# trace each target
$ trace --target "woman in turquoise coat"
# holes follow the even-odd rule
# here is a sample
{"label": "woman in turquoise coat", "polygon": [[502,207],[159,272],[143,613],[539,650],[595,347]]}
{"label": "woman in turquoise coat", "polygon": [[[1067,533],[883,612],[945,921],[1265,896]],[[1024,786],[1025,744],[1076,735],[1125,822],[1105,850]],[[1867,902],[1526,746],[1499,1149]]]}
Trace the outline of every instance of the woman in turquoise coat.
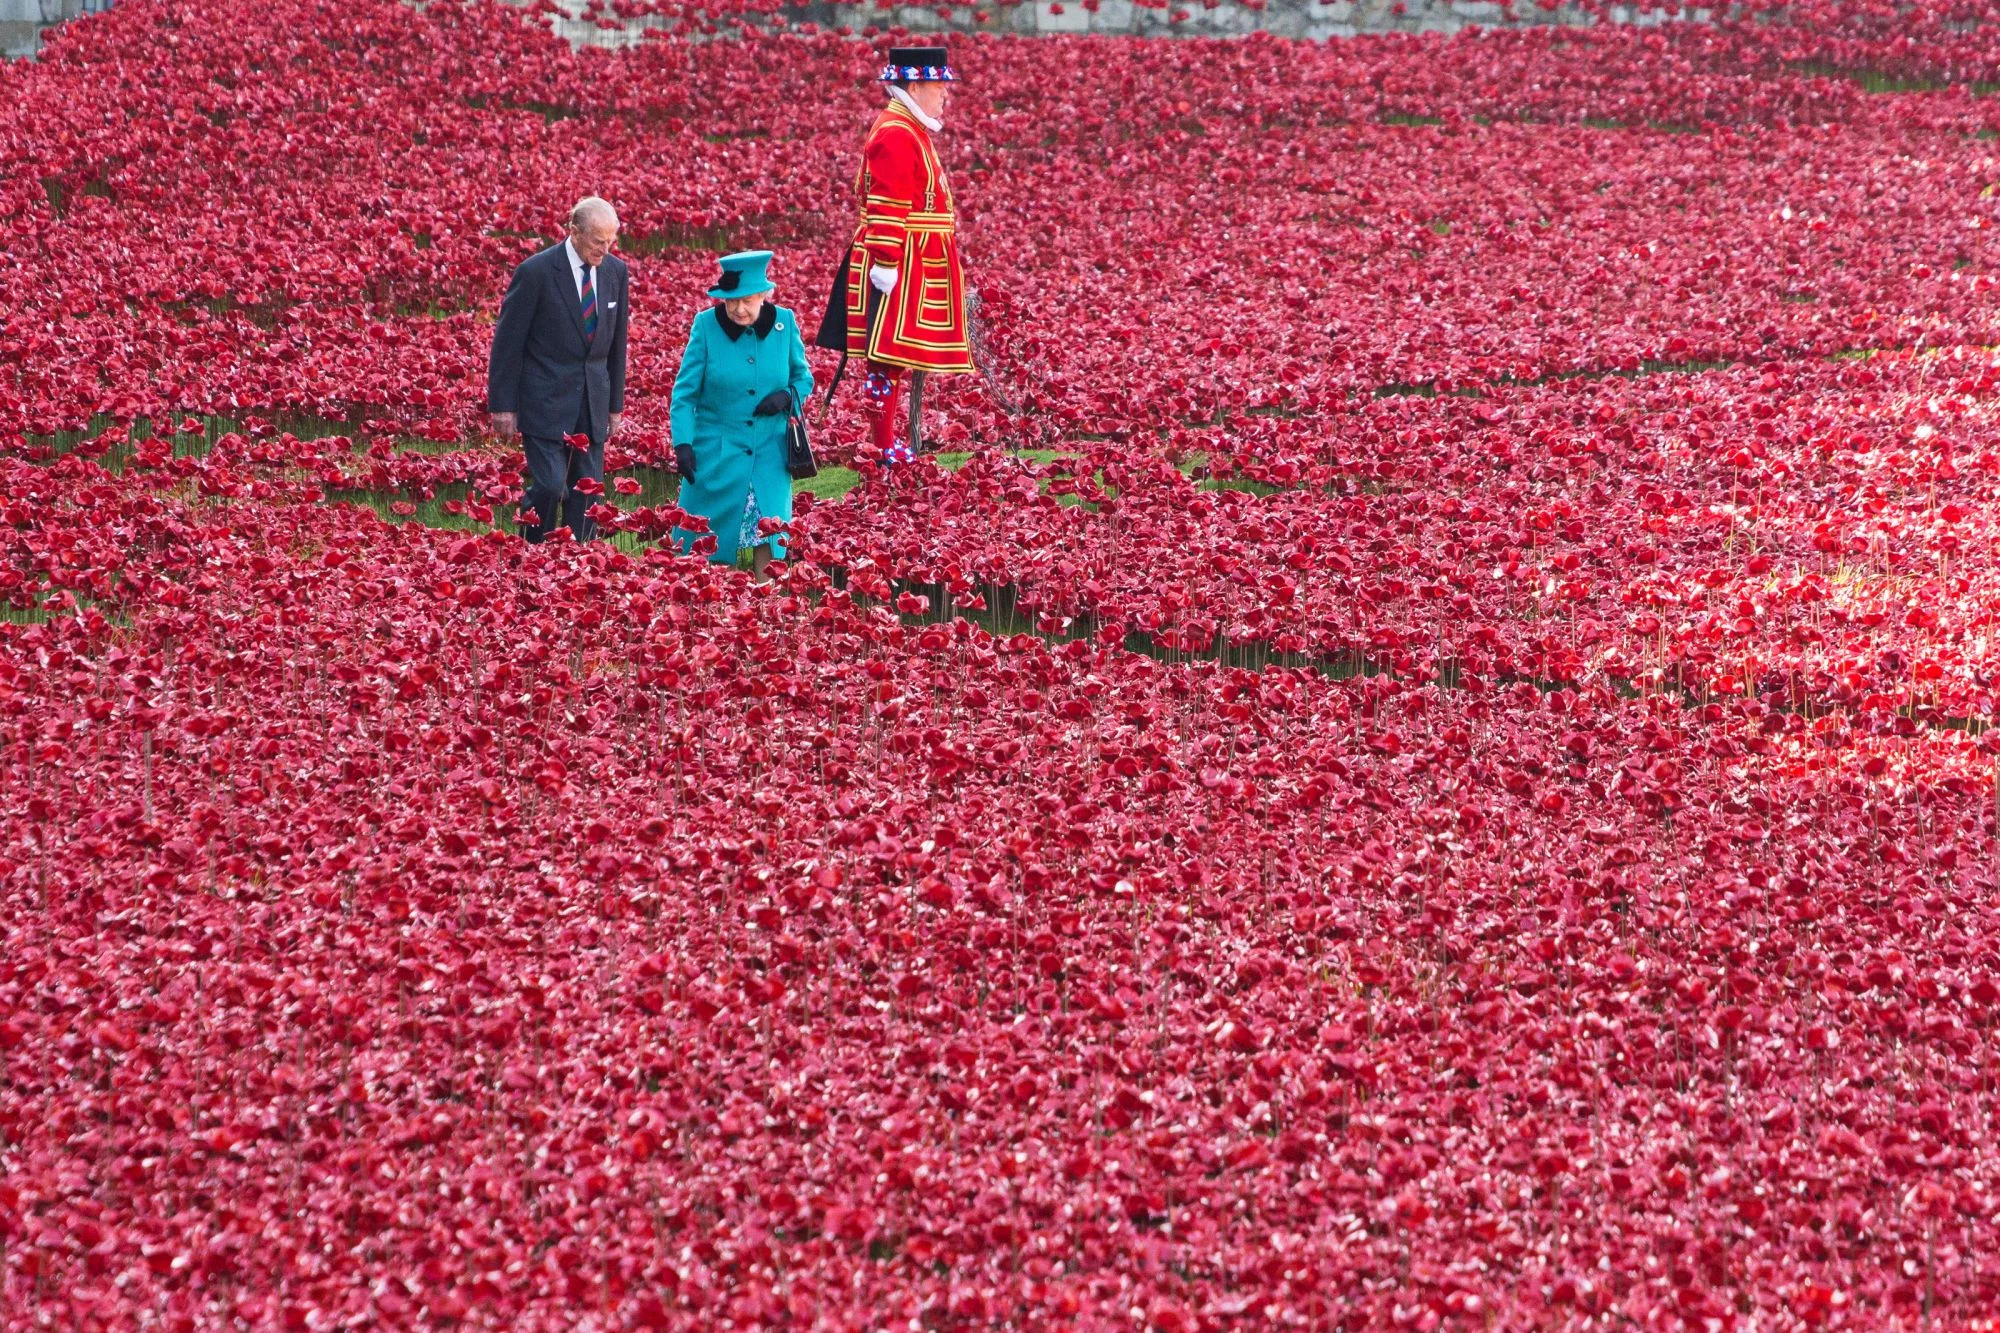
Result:
{"label": "woman in turquoise coat", "polygon": [[[752,547],[754,568],[760,577],[771,559],[785,557],[781,538],[758,531],[763,518],[789,523],[792,515],[792,479],[787,470],[786,415],[811,397],[813,382],[795,315],[768,299],[775,288],[767,274],[771,251],[751,251],[723,257],[718,284],[707,293],[716,303],[694,318],[671,399],[671,432],[681,483],[678,505],[687,512],[704,516],[717,541],[711,562],[735,564],[740,548]],[[676,529],[683,550],[691,549],[697,535]]]}

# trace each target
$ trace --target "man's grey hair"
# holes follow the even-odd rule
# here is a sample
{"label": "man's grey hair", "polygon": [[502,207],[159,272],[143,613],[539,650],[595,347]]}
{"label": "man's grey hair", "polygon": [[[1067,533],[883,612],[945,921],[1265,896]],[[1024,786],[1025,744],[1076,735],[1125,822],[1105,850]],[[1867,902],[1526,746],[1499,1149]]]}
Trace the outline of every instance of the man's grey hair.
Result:
{"label": "man's grey hair", "polygon": [[616,227],[618,220],[615,210],[609,202],[598,196],[588,196],[578,201],[570,212],[568,221],[572,228],[581,229],[598,220],[607,222]]}

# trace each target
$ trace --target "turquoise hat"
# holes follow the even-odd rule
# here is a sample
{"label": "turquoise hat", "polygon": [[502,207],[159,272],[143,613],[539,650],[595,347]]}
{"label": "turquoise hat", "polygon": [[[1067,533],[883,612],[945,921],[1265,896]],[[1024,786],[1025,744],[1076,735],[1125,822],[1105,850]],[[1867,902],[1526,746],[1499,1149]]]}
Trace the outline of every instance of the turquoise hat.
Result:
{"label": "turquoise hat", "polygon": [[711,298],[719,300],[733,299],[775,290],[775,284],[770,281],[766,269],[774,253],[767,250],[755,250],[726,255],[720,260],[721,272],[717,284],[706,293]]}

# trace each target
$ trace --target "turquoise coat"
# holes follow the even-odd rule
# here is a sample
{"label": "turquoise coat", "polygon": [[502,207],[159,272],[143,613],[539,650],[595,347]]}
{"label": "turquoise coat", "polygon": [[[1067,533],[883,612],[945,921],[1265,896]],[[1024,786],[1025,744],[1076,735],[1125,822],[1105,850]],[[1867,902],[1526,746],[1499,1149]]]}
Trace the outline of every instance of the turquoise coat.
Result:
{"label": "turquoise coat", "polygon": [[[718,541],[713,562],[734,564],[746,502],[754,494],[760,516],[790,522],[793,481],[787,470],[786,415],[753,416],[754,407],[771,392],[789,387],[803,404],[814,390],[797,319],[790,309],[768,303],[756,324],[731,337],[723,326],[726,316],[718,306],[695,315],[670,402],[672,442],[692,446],[695,464],[693,482],[683,480],[678,503],[683,510],[704,515]],[[695,535],[676,529],[676,538],[686,551]],[[773,555],[784,556],[782,542],[772,538]]]}

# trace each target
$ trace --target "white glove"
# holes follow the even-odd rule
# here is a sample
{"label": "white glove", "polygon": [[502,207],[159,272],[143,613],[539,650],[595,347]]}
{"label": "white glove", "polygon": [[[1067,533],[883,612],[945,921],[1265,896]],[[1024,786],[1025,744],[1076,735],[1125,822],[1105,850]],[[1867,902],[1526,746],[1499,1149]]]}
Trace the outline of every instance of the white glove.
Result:
{"label": "white glove", "polygon": [[869,282],[877,290],[885,295],[892,291],[898,281],[898,269],[888,266],[871,266],[869,273]]}

